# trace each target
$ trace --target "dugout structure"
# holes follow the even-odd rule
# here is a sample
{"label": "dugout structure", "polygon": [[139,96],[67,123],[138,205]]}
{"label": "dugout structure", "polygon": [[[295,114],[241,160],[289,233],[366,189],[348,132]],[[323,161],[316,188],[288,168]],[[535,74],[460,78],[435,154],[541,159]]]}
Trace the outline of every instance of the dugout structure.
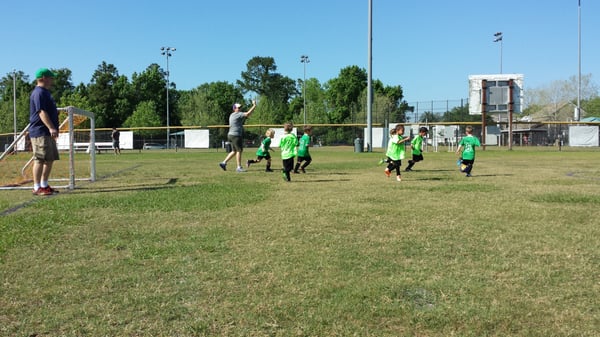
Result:
{"label": "dugout structure", "polygon": [[[75,145],[75,127],[89,120],[89,149],[95,149],[95,118],[94,113],[70,106],[58,109],[61,118],[64,118],[60,124],[59,129],[59,137],[56,143],[61,143],[66,146],[68,155],[67,162],[67,176],[59,177],[60,173],[54,164],[50,181],[59,183],[53,183],[53,187],[60,188],[74,189],[77,180],[96,181],[96,151],[89,151],[89,176],[85,177],[76,177],[77,171],[88,165],[82,165],[81,161],[76,160]],[[24,186],[32,182],[32,165],[34,159],[30,152],[25,152],[25,158],[22,154],[18,154],[16,150],[22,151],[27,149],[29,123],[10,145],[6,149],[0,156],[0,163],[4,172],[0,186],[0,190],[11,189],[28,189],[32,186]],[[63,157],[59,162],[65,161]]]}
{"label": "dugout structure", "polygon": [[485,149],[486,137],[485,131],[486,129],[485,121],[487,113],[492,113],[499,114],[506,113],[508,117],[507,119],[508,129],[508,148],[512,150],[512,143],[513,113],[520,113],[524,102],[523,89],[524,76],[521,74],[492,74],[488,75],[473,75],[469,76],[469,113],[472,115],[482,115],[482,144]]}

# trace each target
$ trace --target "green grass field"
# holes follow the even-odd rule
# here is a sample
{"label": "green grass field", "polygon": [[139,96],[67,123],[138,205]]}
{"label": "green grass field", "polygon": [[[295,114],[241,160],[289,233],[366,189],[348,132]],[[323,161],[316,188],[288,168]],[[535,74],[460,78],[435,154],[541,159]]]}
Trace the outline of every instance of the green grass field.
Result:
{"label": "green grass field", "polygon": [[[253,165],[247,173],[224,172],[216,165],[224,156],[223,151],[127,152],[118,157],[108,154],[98,155],[98,182],[81,184],[75,190],[50,197],[33,197],[29,191],[0,191],[0,211],[15,210],[0,217],[0,336],[531,336],[599,336],[600,316],[600,151],[596,149],[571,149],[541,148],[479,151],[472,178],[459,174],[453,152],[425,153],[425,160],[403,175],[401,184],[384,176],[382,166],[376,166],[383,153],[353,153],[351,148],[312,148],[313,163],[306,174],[292,176],[292,183],[283,182],[280,173],[264,173],[264,164]],[[255,149],[248,149],[243,159],[252,157]],[[282,167],[275,152],[274,169]]]}

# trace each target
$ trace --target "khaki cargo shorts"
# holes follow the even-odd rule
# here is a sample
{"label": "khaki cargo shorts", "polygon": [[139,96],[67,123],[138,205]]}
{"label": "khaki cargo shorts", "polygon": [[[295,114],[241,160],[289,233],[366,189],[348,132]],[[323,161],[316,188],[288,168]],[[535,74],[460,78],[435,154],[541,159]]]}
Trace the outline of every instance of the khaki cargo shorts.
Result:
{"label": "khaki cargo shorts", "polygon": [[33,154],[35,158],[38,162],[52,162],[60,159],[55,139],[49,136],[43,136],[39,137],[31,138],[31,142],[33,150]]}

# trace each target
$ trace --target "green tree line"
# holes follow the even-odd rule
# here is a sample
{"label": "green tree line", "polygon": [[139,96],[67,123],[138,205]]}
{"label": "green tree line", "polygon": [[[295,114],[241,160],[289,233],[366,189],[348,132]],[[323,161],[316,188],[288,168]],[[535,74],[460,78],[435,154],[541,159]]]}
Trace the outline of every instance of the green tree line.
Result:
{"label": "green tree line", "polygon": [[[332,123],[339,124],[362,123],[366,121],[365,107],[367,86],[367,72],[358,66],[349,66],[341,69],[338,76],[324,83],[314,78],[295,80],[278,72],[274,58],[257,56],[250,59],[236,82],[219,81],[201,84],[190,90],[177,90],[175,83],[168,83],[170,126],[193,126],[226,125],[233,102],[244,102],[247,97],[256,98],[259,103],[252,120],[252,124],[281,124],[289,120],[300,126],[304,120],[304,92],[306,96],[306,121],[313,124]],[[58,106],[74,106],[94,112],[96,116],[96,128],[122,127],[127,128],[166,126],[167,85],[166,72],[157,64],[153,63],[140,73],[134,72],[130,78],[120,73],[115,65],[103,61],[93,73],[89,82],[75,85],[71,78],[72,72],[68,68],[52,69],[56,74],[55,84],[52,93]],[[5,74],[0,83],[0,133],[11,133],[13,129],[13,74],[16,78],[17,129],[22,130],[28,123],[30,93],[36,82],[22,71]],[[380,80],[374,80],[374,109],[381,109],[384,113],[377,114],[381,120],[374,119],[373,123],[384,123],[383,116],[394,122],[403,122],[407,106],[403,99],[402,87],[384,85]],[[345,135],[333,135],[335,139]],[[351,139],[354,135],[347,135]]]}
{"label": "green tree line", "polygon": [[[305,113],[307,122],[311,124],[343,124],[366,123],[367,71],[355,65],[342,68],[337,76],[323,83],[313,78],[295,80],[278,72],[274,57],[255,56],[249,60],[236,83],[221,81],[200,84],[192,90],[177,90],[175,83],[168,83],[170,126],[194,126],[227,125],[232,102],[244,102],[248,97],[257,98],[258,106],[252,118],[252,124],[281,124],[289,120],[298,125],[303,123]],[[166,126],[167,94],[166,72],[157,64],[153,63],[140,73],[134,72],[130,78],[120,73],[115,65],[102,62],[93,73],[89,82],[76,85],[71,80],[72,71],[67,68],[52,69],[56,74],[55,85],[52,92],[58,106],[75,106],[95,113],[97,128],[129,128]],[[29,117],[29,95],[36,82],[22,71],[5,74],[0,83],[0,133],[13,133],[13,74],[16,78],[17,129],[21,130],[27,125]],[[373,82],[373,124],[405,122],[408,105],[404,99],[403,88],[399,85],[386,85],[376,78]],[[474,121],[480,116],[469,116],[467,105],[450,110],[442,115],[425,112],[421,117],[429,122],[442,121]],[[340,142],[349,142],[358,135],[351,127],[337,130],[321,130],[316,133],[325,143]],[[583,103],[595,107],[598,103],[592,100]],[[150,133],[154,131],[139,131],[139,134]],[[306,113],[304,109],[304,94],[306,98]]]}

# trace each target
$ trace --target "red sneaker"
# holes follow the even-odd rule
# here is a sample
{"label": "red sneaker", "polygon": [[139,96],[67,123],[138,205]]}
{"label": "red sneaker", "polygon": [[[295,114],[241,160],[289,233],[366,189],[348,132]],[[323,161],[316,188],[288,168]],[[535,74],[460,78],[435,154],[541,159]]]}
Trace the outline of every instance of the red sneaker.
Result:
{"label": "red sneaker", "polygon": [[41,196],[46,196],[51,195],[54,193],[48,188],[50,187],[41,187],[36,191],[36,195]]}
{"label": "red sneaker", "polygon": [[47,186],[47,190],[48,190],[53,194],[58,194],[59,192],[59,191],[55,189],[50,186]]}

